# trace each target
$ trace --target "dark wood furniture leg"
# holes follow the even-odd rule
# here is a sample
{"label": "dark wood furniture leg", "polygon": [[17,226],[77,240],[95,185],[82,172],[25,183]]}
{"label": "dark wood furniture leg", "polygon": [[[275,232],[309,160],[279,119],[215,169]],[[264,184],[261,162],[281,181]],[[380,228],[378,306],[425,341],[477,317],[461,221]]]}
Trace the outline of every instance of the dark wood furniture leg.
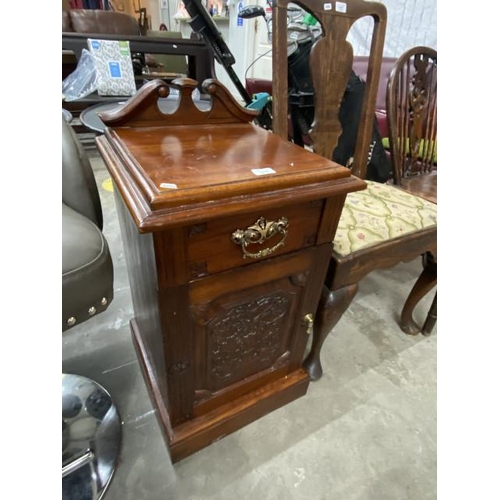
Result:
{"label": "dark wood furniture leg", "polygon": [[429,336],[431,333],[436,323],[437,319],[437,291],[432,303],[423,327],[422,330],[422,334],[425,336]]}
{"label": "dark wood furniture leg", "polygon": [[416,335],[424,331],[413,319],[413,312],[416,306],[420,301],[437,283],[437,264],[432,254],[428,252],[423,257],[423,264],[424,268],[409,294],[401,313],[400,327],[402,331],[409,335]]}
{"label": "dark wood furniture leg", "polygon": [[312,381],[319,380],[323,374],[320,358],[321,348],[326,338],[342,316],[350,304],[357,292],[359,284],[355,283],[333,291],[324,286],[314,321],[313,338],[311,350],[304,362],[303,367],[308,373]]}

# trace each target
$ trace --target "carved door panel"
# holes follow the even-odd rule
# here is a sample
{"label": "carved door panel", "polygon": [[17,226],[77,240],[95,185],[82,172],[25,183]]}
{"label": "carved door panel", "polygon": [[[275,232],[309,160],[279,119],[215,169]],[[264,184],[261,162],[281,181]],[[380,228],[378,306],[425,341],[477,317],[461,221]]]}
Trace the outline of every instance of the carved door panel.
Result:
{"label": "carved door panel", "polygon": [[199,414],[284,375],[300,367],[307,341],[307,325],[301,320],[310,310],[311,267],[315,265],[314,260],[315,249],[309,249],[235,270],[218,274],[190,284],[190,312],[194,324],[195,364],[195,413]]}

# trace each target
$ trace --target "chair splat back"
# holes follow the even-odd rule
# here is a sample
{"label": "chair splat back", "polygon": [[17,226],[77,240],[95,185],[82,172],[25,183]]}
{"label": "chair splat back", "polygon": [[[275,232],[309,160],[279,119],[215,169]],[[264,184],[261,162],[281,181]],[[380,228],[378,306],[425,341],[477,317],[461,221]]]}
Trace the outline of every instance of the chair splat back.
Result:
{"label": "chair splat back", "polygon": [[[358,0],[352,0],[342,4],[345,8],[337,7],[337,3],[326,3],[321,0],[298,0],[293,2],[314,16],[322,26],[322,37],[312,46],[309,63],[314,91],[315,115],[310,134],[315,152],[330,159],[342,132],[339,117],[340,107],[353,63],[353,49],[347,38],[350,29],[359,18],[370,16],[374,21],[365,92],[352,169],[353,174],[361,178],[365,177],[367,160],[371,137],[379,77],[383,52],[387,17],[386,7],[381,2]],[[273,12],[273,131],[284,138],[288,138],[287,119],[288,114],[287,33],[287,0],[276,0]]]}
{"label": "chair splat back", "polygon": [[431,48],[419,46],[406,51],[397,61],[391,73],[388,84],[387,100],[389,140],[394,173],[394,183],[400,185],[403,179],[412,176],[431,173],[437,166],[437,51]]}

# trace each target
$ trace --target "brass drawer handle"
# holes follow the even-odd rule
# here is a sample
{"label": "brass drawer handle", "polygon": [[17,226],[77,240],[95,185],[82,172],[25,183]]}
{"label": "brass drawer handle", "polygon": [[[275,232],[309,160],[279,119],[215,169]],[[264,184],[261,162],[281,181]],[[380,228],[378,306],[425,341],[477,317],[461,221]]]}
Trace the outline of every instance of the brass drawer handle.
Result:
{"label": "brass drawer handle", "polygon": [[[242,247],[243,258],[248,257],[258,259],[268,256],[283,246],[288,232],[288,218],[282,217],[276,221],[267,221],[264,217],[260,217],[255,223],[244,230],[239,229],[233,232],[231,238],[234,243]],[[247,246],[251,244],[262,244],[277,234],[281,234],[282,238],[277,244],[269,248],[265,248],[254,253],[247,251]]]}

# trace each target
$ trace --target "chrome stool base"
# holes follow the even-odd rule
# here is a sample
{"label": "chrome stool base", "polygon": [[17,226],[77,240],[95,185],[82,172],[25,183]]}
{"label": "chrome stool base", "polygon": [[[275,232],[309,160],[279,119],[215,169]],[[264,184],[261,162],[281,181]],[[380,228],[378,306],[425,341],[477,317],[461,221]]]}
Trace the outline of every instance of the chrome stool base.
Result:
{"label": "chrome stool base", "polygon": [[83,376],[68,374],[62,374],[62,500],[100,500],[104,494],[110,482],[116,467],[121,445],[121,421],[117,410],[108,392],[100,385],[94,381]]}

